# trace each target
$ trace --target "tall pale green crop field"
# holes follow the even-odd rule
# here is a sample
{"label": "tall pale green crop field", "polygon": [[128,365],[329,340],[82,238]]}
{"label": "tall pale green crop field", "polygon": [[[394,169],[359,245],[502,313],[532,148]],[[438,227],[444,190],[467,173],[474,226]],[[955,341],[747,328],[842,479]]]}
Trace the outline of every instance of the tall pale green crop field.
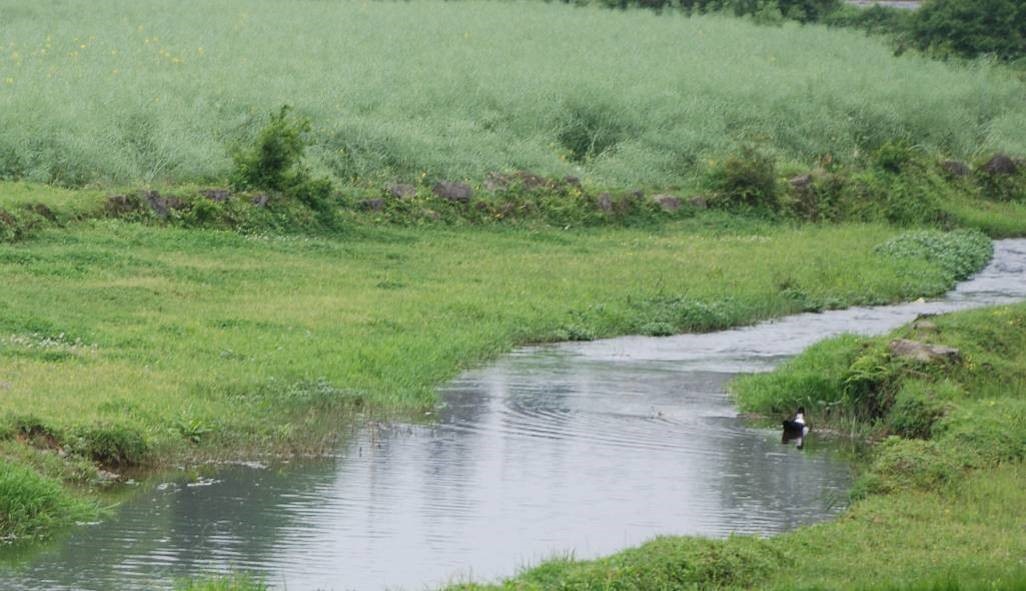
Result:
{"label": "tall pale green crop field", "polygon": [[446,177],[481,180],[488,171],[518,168],[548,175],[576,175],[598,185],[684,187],[708,164],[743,145],[754,145],[802,165],[826,155],[847,162],[889,140],[903,138],[927,150],[965,158],[997,149],[1026,154],[1026,88],[1006,72],[984,64],[957,66],[907,56],[896,59],[886,45],[857,33],[810,26],[761,27],[740,19],[659,15],[646,11],[619,12],[534,2],[382,2],[243,0],[159,2],[155,0],[6,0],[0,7],[0,176],[71,185],[200,181],[225,177],[233,144],[251,139],[268,114],[287,102],[313,121],[311,163],[345,184]]}

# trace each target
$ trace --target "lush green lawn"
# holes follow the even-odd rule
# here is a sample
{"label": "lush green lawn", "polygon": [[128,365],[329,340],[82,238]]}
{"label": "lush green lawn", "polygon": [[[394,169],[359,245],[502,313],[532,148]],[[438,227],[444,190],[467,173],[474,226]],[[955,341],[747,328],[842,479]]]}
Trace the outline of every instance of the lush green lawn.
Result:
{"label": "lush green lawn", "polygon": [[[668,537],[595,561],[553,561],[539,566],[497,587],[468,585],[464,589],[659,590],[721,588],[798,589],[1026,589],[1026,463],[1026,304],[939,316],[931,328],[901,328],[889,337],[869,339],[844,337],[819,344],[771,374],[756,375],[736,383],[741,408],[781,416],[798,404],[804,404],[818,429],[859,424],[874,442],[891,435],[875,447],[854,493],[859,499],[839,519],[768,539],[737,537],[721,541]],[[922,364],[894,359],[884,352],[892,338],[913,338],[959,348],[962,360],[952,364]],[[869,415],[866,408],[881,409]]]}
{"label": "lush green lawn", "polygon": [[613,11],[539,2],[348,2],[249,0],[184,0],[169,12],[159,0],[8,0],[0,10],[0,177],[22,177],[41,182],[135,184],[224,178],[230,164],[229,147],[253,136],[269,112],[288,102],[314,123],[311,159],[316,168],[347,184],[444,177],[482,181],[489,170],[528,169],[549,176],[576,175],[595,185],[671,187],[690,184],[712,160],[721,160],[742,145],[758,145],[807,170],[825,156],[850,164],[890,140],[907,140],[921,150],[969,160],[999,150],[1026,154],[1024,87],[1002,69],[985,64],[959,66],[908,56],[897,59],[886,44],[857,32],[810,26],[761,27],[740,19]]}

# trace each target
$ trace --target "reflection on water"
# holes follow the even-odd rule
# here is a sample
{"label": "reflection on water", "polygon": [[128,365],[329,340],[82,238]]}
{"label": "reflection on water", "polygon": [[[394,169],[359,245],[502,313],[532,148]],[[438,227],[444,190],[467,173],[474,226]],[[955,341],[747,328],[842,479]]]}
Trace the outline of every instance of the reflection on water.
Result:
{"label": "reflection on water", "polygon": [[247,570],[287,589],[420,589],[463,577],[486,579],[513,574],[517,568],[559,553],[587,557],[608,553],[664,533],[724,536],[732,532],[770,534],[819,520],[839,510],[850,480],[846,463],[812,434],[802,452],[780,443],[780,431],[745,428],[724,394],[726,381],[738,372],[763,371],[823,337],[847,331],[880,333],[922,314],[1026,297],[1026,241],[1004,241],[988,270],[940,302],[802,315],[745,329],[660,339],[630,338],[520,350],[487,368],[465,374],[445,389],[437,424],[361,426],[333,457],[267,466],[228,466],[207,481],[152,484],[102,524],[80,528],[65,540],[0,573],[0,589],[135,589],[169,587],[176,577]]}

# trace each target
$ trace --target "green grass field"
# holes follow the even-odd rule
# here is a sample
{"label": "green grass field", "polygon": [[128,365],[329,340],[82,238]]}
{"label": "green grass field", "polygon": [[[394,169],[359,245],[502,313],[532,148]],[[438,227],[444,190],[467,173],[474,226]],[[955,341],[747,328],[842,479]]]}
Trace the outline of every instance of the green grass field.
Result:
{"label": "green grass field", "polygon": [[354,2],[231,0],[215,3],[185,0],[168,12],[157,0],[10,0],[0,7],[0,176],[63,184],[129,184],[216,180],[227,175],[232,145],[250,140],[271,112],[289,103],[314,123],[311,163],[345,185],[441,178],[480,180],[491,170],[527,169],[548,176],[578,175],[591,184],[627,188],[689,186],[709,164],[752,144],[807,169],[828,153],[835,161],[853,162],[890,140],[904,139],[926,152],[971,160],[999,150],[1026,155],[1024,85],[1001,69],[983,63],[961,67],[910,56],[896,59],[883,41],[819,26],[761,27],[739,19],[612,11],[542,3]]}
{"label": "green grass field", "polygon": [[[186,456],[316,446],[333,437],[333,428],[352,412],[409,412],[435,403],[434,387],[459,372],[524,343],[634,333],[717,329],[809,309],[886,302],[943,292],[953,284],[955,275],[934,261],[877,255],[873,248],[898,232],[883,225],[858,225],[791,228],[709,214],[695,219],[645,228],[558,229],[353,227],[347,235],[332,239],[154,227],[116,221],[87,221],[0,248],[0,413],[4,424],[0,455],[53,478],[80,483],[97,477],[89,459],[108,465],[155,463]],[[53,456],[57,448],[70,453],[67,462]]]}

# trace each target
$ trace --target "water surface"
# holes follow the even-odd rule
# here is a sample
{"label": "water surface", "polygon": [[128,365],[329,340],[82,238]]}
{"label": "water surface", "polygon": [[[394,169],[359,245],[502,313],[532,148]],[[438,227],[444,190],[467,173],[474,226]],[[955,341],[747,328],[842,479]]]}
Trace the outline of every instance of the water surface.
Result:
{"label": "water surface", "polygon": [[486,580],[514,574],[518,568],[555,555],[597,556],[634,545],[660,534],[696,534],[719,537],[734,533],[772,534],[824,519],[841,510],[851,474],[840,453],[814,436],[803,451],[779,443],[779,432],[746,427],[725,395],[725,383],[739,372],[765,371],[820,339],[847,331],[878,335],[918,316],[1026,298],[1026,240],[996,242],[996,258],[986,270],[939,301],[801,315],[738,330],[657,339],[634,337],[520,350],[483,369],[468,372],[447,386],[434,424],[362,425],[331,457],[266,465],[243,464],[222,467],[212,479],[171,478],[147,485],[109,520],[80,528],[57,544],[0,573],[1,589],[166,589],[176,577],[246,570],[287,589],[422,589],[470,577]]}

